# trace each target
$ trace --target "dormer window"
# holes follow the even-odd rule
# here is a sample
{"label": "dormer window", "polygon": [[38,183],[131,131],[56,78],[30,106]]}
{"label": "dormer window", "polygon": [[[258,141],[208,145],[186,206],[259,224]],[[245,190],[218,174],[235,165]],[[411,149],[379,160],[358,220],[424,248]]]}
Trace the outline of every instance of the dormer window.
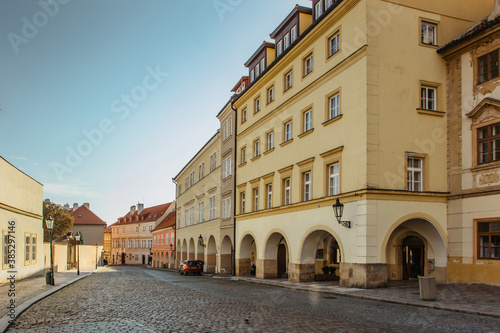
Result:
{"label": "dormer window", "polygon": [[326,10],[330,7],[332,6],[333,2],[333,0],[325,0],[325,10]]}
{"label": "dormer window", "polygon": [[260,73],[260,66],[258,63],[255,67],[255,76],[256,78],[259,77]]}
{"label": "dormer window", "polygon": [[285,50],[289,48],[290,44],[290,33],[288,33],[284,36],[283,41],[284,39],[284,48]]}
{"label": "dormer window", "polygon": [[280,56],[282,54],[283,50],[283,44],[282,40],[280,40],[277,45],[277,56]]}
{"label": "dormer window", "polygon": [[315,5],[315,19],[317,20],[323,13],[323,5],[322,0]]}
{"label": "dormer window", "polygon": [[255,73],[253,69],[252,69],[250,73],[250,82],[253,82],[255,79]]}
{"label": "dormer window", "polygon": [[291,30],[291,43],[292,43],[296,40],[298,36],[297,25],[294,25]]}
{"label": "dormer window", "polygon": [[261,73],[264,72],[265,68],[265,58],[263,58],[262,60],[261,58],[260,65],[261,69]]}

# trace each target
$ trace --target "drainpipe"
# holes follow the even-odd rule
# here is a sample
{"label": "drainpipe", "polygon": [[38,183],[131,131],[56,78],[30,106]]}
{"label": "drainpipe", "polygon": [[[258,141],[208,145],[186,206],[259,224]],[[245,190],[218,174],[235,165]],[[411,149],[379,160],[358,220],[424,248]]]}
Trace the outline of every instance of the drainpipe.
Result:
{"label": "drainpipe", "polygon": [[234,120],[235,118],[234,125],[234,149],[233,178],[233,196],[235,200],[233,204],[233,250],[232,261],[231,274],[235,277],[235,265],[236,257],[235,259],[236,250],[235,246],[236,246],[236,201],[237,200],[236,193],[237,195],[236,188],[236,183],[237,161],[237,139],[236,141],[237,133],[238,115],[237,110],[234,106],[235,99],[238,95],[236,94],[231,97],[231,108],[235,113]]}

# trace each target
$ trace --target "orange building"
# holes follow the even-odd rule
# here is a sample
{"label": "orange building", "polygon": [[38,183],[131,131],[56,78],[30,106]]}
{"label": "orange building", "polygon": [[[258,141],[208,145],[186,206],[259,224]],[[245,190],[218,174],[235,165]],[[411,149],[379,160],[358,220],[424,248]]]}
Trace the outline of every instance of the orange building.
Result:
{"label": "orange building", "polygon": [[153,257],[152,266],[158,268],[175,268],[175,230],[176,220],[175,211],[173,211],[155,228],[152,230],[153,240],[153,248],[152,246]]}

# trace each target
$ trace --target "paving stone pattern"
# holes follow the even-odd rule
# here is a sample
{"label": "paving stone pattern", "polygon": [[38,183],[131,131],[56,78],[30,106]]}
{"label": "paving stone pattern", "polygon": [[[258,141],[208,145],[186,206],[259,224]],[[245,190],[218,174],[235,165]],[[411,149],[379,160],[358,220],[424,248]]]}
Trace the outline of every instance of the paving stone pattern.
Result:
{"label": "paving stone pattern", "polygon": [[499,332],[500,319],[431,309],[413,307],[282,288],[223,279],[194,276],[183,276],[170,272],[149,270],[136,267],[109,267],[79,281],[39,302],[22,314],[8,332],[244,332]]}

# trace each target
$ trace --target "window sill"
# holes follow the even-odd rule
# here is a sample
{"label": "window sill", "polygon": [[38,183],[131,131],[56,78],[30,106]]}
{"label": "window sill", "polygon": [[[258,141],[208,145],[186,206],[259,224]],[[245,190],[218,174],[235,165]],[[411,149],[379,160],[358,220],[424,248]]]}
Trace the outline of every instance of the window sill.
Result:
{"label": "window sill", "polygon": [[274,151],[275,148],[274,147],[270,149],[269,149],[262,154],[266,155]]}
{"label": "window sill", "polygon": [[299,138],[302,138],[314,132],[314,128],[311,129],[298,135]]}
{"label": "window sill", "polygon": [[245,163],[240,163],[242,164],[238,165],[238,167],[242,167],[246,165],[247,163],[248,162],[243,162]]}
{"label": "window sill", "polygon": [[491,162],[483,163],[475,166],[472,168],[471,169],[472,172],[475,172],[484,171],[492,169],[498,169],[496,168],[500,167],[500,161],[493,161]]}
{"label": "window sill", "polygon": [[283,147],[293,142],[293,138],[291,139],[290,139],[280,144],[280,147]]}
{"label": "window sill", "polygon": [[233,134],[230,135],[221,142],[224,143],[230,140],[228,139],[231,139],[232,135]]}
{"label": "window sill", "polygon": [[262,156],[260,154],[256,156],[251,159],[252,162],[260,158]]}
{"label": "window sill", "polygon": [[417,112],[420,114],[432,115],[433,116],[444,117],[446,113],[447,112],[442,111],[417,108]]}
{"label": "window sill", "polygon": [[426,47],[434,49],[438,49],[439,47],[439,45],[435,44],[428,44],[420,42],[419,45],[423,47]]}
{"label": "window sill", "polygon": [[324,126],[326,126],[339,120],[342,118],[343,114],[341,114],[337,116],[326,121],[321,124]]}

